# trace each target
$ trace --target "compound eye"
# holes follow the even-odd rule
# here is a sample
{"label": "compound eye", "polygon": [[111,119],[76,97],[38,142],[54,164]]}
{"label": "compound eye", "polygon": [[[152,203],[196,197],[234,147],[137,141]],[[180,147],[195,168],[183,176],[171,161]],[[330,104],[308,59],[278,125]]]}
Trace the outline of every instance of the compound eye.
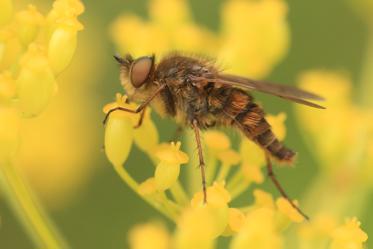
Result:
{"label": "compound eye", "polygon": [[148,78],[150,73],[153,66],[153,57],[140,57],[133,62],[130,69],[130,79],[131,83],[135,88],[139,88],[140,87],[145,83]]}

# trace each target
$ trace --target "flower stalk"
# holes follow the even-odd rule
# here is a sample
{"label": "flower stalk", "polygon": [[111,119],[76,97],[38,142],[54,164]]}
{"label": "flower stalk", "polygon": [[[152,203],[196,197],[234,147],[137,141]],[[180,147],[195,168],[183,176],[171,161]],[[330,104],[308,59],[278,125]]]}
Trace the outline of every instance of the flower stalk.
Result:
{"label": "flower stalk", "polygon": [[68,248],[67,244],[57,230],[40,205],[30,189],[28,185],[14,165],[8,162],[0,166],[0,181],[1,187],[21,222],[32,239],[39,248],[52,248],[59,249]]}

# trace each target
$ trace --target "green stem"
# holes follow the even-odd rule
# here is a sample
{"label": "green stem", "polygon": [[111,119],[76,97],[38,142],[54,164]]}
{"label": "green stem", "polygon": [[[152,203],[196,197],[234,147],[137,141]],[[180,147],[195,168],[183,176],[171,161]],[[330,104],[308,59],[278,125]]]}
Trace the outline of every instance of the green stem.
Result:
{"label": "green stem", "polygon": [[183,206],[188,204],[189,200],[189,199],[183,187],[180,182],[181,181],[177,181],[170,189],[170,191],[172,195],[177,203]]}
{"label": "green stem", "polygon": [[156,202],[153,198],[147,197],[144,196],[139,193],[138,188],[139,184],[134,180],[125,168],[121,165],[114,165],[114,168],[117,173],[126,184],[136,193],[149,204],[154,208],[171,220],[175,222],[176,217],[171,213],[163,207],[162,203],[160,203]]}
{"label": "green stem", "polygon": [[213,155],[211,151],[207,151],[206,164],[206,179],[207,185],[211,185],[213,181],[216,172],[217,164],[217,160],[215,156]]}
{"label": "green stem", "polygon": [[40,205],[27,184],[19,172],[11,163],[5,163],[0,166],[0,179],[1,189],[3,190],[16,213],[17,213],[18,217],[37,246],[39,248],[51,248],[55,249],[64,248],[68,248],[66,243],[58,232],[45,212]]}
{"label": "green stem", "polygon": [[239,196],[241,194],[249,187],[250,183],[246,182],[242,180],[242,181],[238,183],[235,187],[230,190],[231,196],[231,198],[232,200]]}
{"label": "green stem", "polygon": [[231,165],[227,164],[225,164],[223,163],[220,168],[219,171],[218,175],[216,179],[216,181],[221,181],[225,179],[229,173],[230,169],[231,169]]}
{"label": "green stem", "polygon": [[243,180],[243,174],[241,169],[239,168],[234,174],[228,181],[226,187],[229,192],[234,188]]}

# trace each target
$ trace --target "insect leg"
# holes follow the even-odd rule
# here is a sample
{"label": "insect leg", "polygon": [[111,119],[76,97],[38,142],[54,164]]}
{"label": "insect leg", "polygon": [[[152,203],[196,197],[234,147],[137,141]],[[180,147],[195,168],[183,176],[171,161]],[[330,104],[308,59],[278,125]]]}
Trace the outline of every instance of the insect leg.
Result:
{"label": "insect leg", "polygon": [[127,112],[136,114],[137,113],[141,112],[160,92],[166,85],[161,85],[152,95],[147,98],[149,99],[147,99],[134,110],[122,107],[116,107],[110,110],[109,110],[104,119],[103,122],[105,124],[108,118],[111,113],[118,110]]}
{"label": "insect leg", "polygon": [[204,200],[203,198],[204,203],[207,203],[207,196],[206,185],[205,168],[205,164],[203,156],[201,141],[200,136],[200,131],[198,125],[197,120],[193,120],[192,123],[192,127],[194,131],[195,135],[196,142],[197,144],[199,160],[199,164],[201,172],[202,184],[203,190],[203,194]]}
{"label": "insect leg", "polygon": [[288,196],[283,188],[277,179],[273,171],[272,164],[272,163],[268,154],[266,152],[265,154],[267,166],[267,168],[268,176],[269,176],[279,192],[289,203],[293,208],[297,210],[297,212],[303,216],[306,220],[309,220],[309,217],[293,202],[291,200]]}
{"label": "insect leg", "polygon": [[140,117],[137,124],[133,127],[136,129],[139,128],[142,124],[144,116],[145,116],[146,108],[143,108],[140,114]]}

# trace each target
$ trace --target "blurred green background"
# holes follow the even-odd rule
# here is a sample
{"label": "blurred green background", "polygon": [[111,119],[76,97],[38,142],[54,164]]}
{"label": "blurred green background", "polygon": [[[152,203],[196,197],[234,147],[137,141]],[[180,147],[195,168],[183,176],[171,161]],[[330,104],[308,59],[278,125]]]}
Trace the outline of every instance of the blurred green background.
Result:
{"label": "blurred green background", "polygon": [[[154,219],[165,219],[130,190],[118,177],[105,157],[102,149],[104,128],[101,122],[103,118],[102,108],[104,104],[112,101],[116,92],[122,92],[118,77],[118,67],[111,56],[116,52],[109,35],[108,27],[117,16],[125,12],[134,13],[143,17],[147,16],[147,0],[122,0],[94,1],[84,1],[86,10],[81,19],[86,29],[79,34],[78,50],[72,64],[61,76],[60,82],[70,81],[68,84],[61,84],[57,97],[74,94],[84,102],[84,106],[77,114],[82,122],[78,123],[75,140],[80,141],[79,134],[89,131],[90,145],[86,158],[90,160],[82,161],[73,167],[89,168],[89,177],[85,176],[86,180],[73,190],[73,195],[58,205],[46,205],[54,221],[73,248],[127,248],[127,232],[134,224]],[[306,1],[288,0],[289,10],[288,19],[291,32],[291,43],[288,55],[275,69],[267,79],[275,81],[294,84],[299,73],[308,69],[328,69],[347,72],[354,83],[354,96],[359,90],[358,84],[364,49],[366,45],[367,27],[351,8],[347,1],[337,0],[320,0]],[[299,157],[296,167],[277,169],[278,177],[291,196],[300,198],[316,172],[316,164],[304,142],[294,118],[293,105],[271,97],[259,95],[258,99],[262,102],[268,113],[277,113],[284,110],[288,115],[286,144],[298,151]],[[35,248],[3,198],[0,197],[0,248]],[[219,0],[190,1],[194,18],[197,23],[216,31],[219,26],[219,18],[220,8],[223,1]],[[126,166],[140,181],[152,174],[151,162],[134,147]],[[160,131],[162,141],[167,141],[172,135],[175,126],[171,120],[161,120],[155,116],[157,126]],[[368,234],[373,234],[373,225],[368,219],[368,211],[360,218],[363,222],[362,227]],[[47,10],[53,1],[27,1]],[[262,187],[278,195],[270,183],[266,181]],[[249,192],[238,201],[247,201],[250,197]],[[373,199],[370,204],[365,210],[371,210],[373,206]],[[76,141],[71,138],[72,145]]]}

